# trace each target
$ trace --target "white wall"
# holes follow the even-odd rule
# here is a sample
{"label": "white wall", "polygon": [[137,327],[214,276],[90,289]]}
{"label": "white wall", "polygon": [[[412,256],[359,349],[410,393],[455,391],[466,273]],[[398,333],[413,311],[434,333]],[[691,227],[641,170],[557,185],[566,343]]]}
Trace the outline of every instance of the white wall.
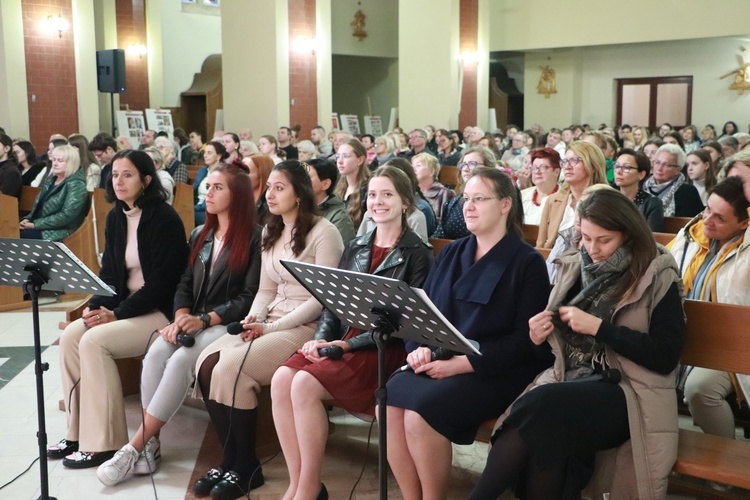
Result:
{"label": "white wall", "polygon": [[[222,52],[221,16],[216,16],[182,12],[180,0],[147,1],[147,28],[150,53],[149,58],[149,80],[150,102],[152,107],[164,106],[171,107],[180,105],[180,93],[188,89],[192,83],[194,74],[199,72],[203,63],[208,56]],[[245,19],[243,30],[250,30],[252,24],[249,19]]]}
{"label": "white wall", "polygon": [[[398,0],[377,0],[377,2],[365,2],[363,6],[361,0],[331,0],[331,45],[332,53],[336,55],[348,55],[390,57],[398,57],[399,46],[399,9]],[[352,35],[354,30],[350,24],[354,19],[354,14],[361,9],[366,16],[364,29],[368,36],[361,41]]]}
{"label": "white wall", "polygon": [[[616,78],[671,76],[693,76],[692,122],[700,128],[710,122],[719,128],[726,120],[735,120],[744,131],[750,116],[750,91],[742,95],[728,88],[734,79],[719,77],[737,68],[740,45],[750,49],[750,38],[721,38],[593,47],[570,50],[530,52],[526,54],[525,87],[525,124],[539,122],[547,128],[581,122],[596,124],[603,122],[613,125],[616,115]],[[547,99],[535,92],[540,73],[538,66],[548,64],[557,71],[557,94]],[[580,64],[580,84],[576,84],[575,71]],[[744,53],[746,61],[750,62],[750,51]]]}
{"label": "white wall", "polygon": [[526,50],[628,43],[636,39],[644,42],[745,35],[748,31],[747,20],[750,16],[750,2],[745,0],[631,0],[627,2],[579,0],[567,0],[563,2],[552,2],[548,0],[490,0],[489,21],[492,28],[490,39],[490,51]]}
{"label": "white wall", "polygon": [[1,0],[0,5],[0,56],[0,89],[0,124],[11,137],[30,137],[27,93],[25,60],[21,0]]}

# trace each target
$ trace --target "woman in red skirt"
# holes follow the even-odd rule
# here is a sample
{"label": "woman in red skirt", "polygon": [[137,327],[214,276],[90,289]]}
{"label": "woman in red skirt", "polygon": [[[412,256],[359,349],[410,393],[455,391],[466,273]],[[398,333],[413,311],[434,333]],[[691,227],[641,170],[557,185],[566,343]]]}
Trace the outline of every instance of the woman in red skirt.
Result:
{"label": "woman in red skirt", "polygon": [[[321,482],[320,474],[328,432],[328,420],[323,401],[333,399],[341,407],[353,413],[374,415],[378,371],[376,345],[370,334],[343,324],[328,311],[324,310],[313,340],[308,342],[275,373],[272,382],[273,417],[290,476],[290,485],[283,500],[327,498],[327,492]],[[351,241],[343,256],[339,268],[402,280],[414,287],[421,287],[432,264],[432,249],[406,225],[407,216],[415,209],[414,190],[408,177],[398,169],[386,166],[378,169],[370,180],[367,195],[367,208],[377,225],[375,230]],[[402,340],[394,339],[387,349],[388,370],[394,371],[405,362],[405,352]],[[344,356],[336,360],[318,355],[318,349],[337,345],[344,350]]]}

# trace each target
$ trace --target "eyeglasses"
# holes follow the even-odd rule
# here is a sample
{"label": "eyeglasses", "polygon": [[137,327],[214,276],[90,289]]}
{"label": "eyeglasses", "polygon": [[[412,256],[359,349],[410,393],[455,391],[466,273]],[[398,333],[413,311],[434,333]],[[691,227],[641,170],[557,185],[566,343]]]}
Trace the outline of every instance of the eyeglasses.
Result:
{"label": "eyeglasses", "polygon": [[335,154],[334,157],[337,160],[341,158],[343,159],[347,159],[353,157],[354,155],[346,153],[343,153],[339,154]]}
{"label": "eyeglasses", "polygon": [[536,172],[545,173],[548,169],[552,169],[554,167],[543,165],[533,165],[529,167],[531,172]]}
{"label": "eyeglasses", "polygon": [[466,168],[473,170],[475,167],[480,166],[484,166],[484,164],[476,161],[471,161],[467,162],[463,162],[458,164],[458,168],[462,170]]}
{"label": "eyeglasses", "polygon": [[512,142],[524,142],[526,141],[522,138],[514,138],[513,137]]}
{"label": "eyeglasses", "polygon": [[497,197],[488,197],[480,195],[470,197],[466,196],[461,196],[460,199],[461,203],[464,204],[468,203],[470,201],[475,204],[480,204],[487,200],[496,199],[500,199]]}
{"label": "eyeglasses", "polygon": [[563,167],[569,166],[574,167],[578,165],[583,159],[580,157],[573,157],[569,159],[564,159],[560,160],[560,165]]}
{"label": "eyeglasses", "polygon": [[655,159],[652,163],[655,168],[665,167],[666,168],[681,168],[681,166],[680,165],[663,162],[656,160]]}
{"label": "eyeglasses", "polygon": [[615,163],[613,166],[614,170],[619,170],[626,174],[627,174],[633,171],[637,171],[639,169],[636,167]]}

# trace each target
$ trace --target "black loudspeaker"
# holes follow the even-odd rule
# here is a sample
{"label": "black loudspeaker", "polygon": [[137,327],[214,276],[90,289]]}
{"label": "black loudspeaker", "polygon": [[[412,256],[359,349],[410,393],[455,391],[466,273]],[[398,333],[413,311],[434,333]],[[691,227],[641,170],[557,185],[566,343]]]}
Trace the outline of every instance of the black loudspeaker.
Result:
{"label": "black loudspeaker", "polygon": [[118,93],[123,93],[126,89],[125,60],[125,54],[124,50],[118,49],[97,51],[97,81],[99,92]]}

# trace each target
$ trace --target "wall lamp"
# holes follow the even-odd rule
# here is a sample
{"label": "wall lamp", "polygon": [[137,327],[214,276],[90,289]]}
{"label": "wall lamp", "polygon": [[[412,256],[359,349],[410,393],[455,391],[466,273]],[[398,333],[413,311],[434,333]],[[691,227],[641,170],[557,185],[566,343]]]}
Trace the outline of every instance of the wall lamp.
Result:
{"label": "wall lamp", "polygon": [[62,38],[63,31],[67,32],[70,28],[69,22],[60,15],[56,17],[50,15],[47,19],[47,23],[50,29],[58,32],[59,38]]}
{"label": "wall lamp", "polygon": [[140,60],[144,55],[148,55],[148,49],[145,45],[141,44],[134,44],[129,46],[127,50],[128,54],[135,56],[137,55]]}
{"label": "wall lamp", "polygon": [[295,50],[299,52],[303,52],[310,53],[315,56],[317,48],[317,39],[313,37],[300,37],[295,40],[293,45]]}

